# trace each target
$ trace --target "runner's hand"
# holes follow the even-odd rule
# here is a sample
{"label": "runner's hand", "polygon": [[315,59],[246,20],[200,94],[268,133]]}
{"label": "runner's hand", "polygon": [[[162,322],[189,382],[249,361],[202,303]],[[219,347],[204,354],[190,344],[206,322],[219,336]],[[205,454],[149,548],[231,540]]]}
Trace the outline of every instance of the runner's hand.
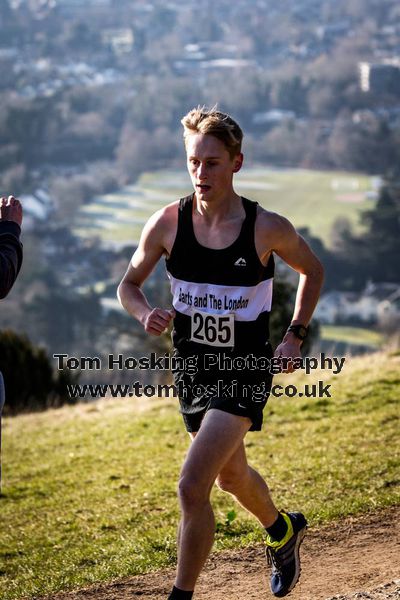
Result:
{"label": "runner's hand", "polygon": [[[275,350],[274,357],[280,357],[284,359],[289,359],[288,361],[287,368],[282,368],[282,373],[293,373],[294,369],[290,359],[301,358],[301,354],[300,349],[301,341],[296,339],[291,339],[282,341]],[[287,361],[283,361],[284,363]]]}
{"label": "runner's hand", "polygon": [[9,195],[8,198],[5,197],[1,197],[0,204],[0,221],[11,221],[15,222],[21,226],[22,222],[22,207],[20,201],[13,196]]}
{"label": "runner's hand", "polygon": [[144,324],[144,328],[146,332],[152,335],[159,336],[166,330],[171,320],[175,317],[175,313],[174,309],[168,310],[163,309],[159,308],[154,308],[150,312],[145,319]]}

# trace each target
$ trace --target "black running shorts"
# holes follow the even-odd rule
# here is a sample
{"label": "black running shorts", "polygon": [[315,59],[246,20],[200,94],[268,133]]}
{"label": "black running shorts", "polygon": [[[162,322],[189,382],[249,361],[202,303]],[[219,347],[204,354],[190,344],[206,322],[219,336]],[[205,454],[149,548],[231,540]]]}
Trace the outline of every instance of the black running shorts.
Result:
{"label": "black running shorts", "polygon": [[180,411],[183,417],[187,431],[192,432],[197,432],[205,415],[210,408],[215,408],[233,414],[250,418],[252,423],[249,431],[257,431],[261,430],[263,418],[263,411],[268,399],[272,383],[272,375],[269,369],[269,362],[274,353],[269,341],[263,348],[256,351],[245,352],[215,349],[211,347],[201,353],[191,353],[189,347],[179,350],[175,349],[173,355],[179,364],[174,366],[172,371],[180,403]]}

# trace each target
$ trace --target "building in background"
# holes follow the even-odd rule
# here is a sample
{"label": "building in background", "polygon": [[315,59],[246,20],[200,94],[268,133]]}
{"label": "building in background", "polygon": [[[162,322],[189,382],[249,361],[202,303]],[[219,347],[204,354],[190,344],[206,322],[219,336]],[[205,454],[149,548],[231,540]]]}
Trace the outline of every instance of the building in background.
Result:
{"label": "building in background", "polygon": [[398,94],[400,93],[400,58],[396,58],[392,59],[387,59],[378,63],[362,62],[359,64],[360,84],[361,90],[365,92],[379,93]]}

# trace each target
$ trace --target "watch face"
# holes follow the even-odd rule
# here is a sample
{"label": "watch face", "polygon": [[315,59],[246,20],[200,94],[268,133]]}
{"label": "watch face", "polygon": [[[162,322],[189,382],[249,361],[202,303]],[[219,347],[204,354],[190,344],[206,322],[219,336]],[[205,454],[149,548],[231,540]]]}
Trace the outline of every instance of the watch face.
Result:
{"label": "watch face", "polygon": [[296,337],[297,337],[302,340],[304,340],[307,336],[308,330],[305,326],[301,325],[293,325],[289,327],[288,331],[292,331]]}

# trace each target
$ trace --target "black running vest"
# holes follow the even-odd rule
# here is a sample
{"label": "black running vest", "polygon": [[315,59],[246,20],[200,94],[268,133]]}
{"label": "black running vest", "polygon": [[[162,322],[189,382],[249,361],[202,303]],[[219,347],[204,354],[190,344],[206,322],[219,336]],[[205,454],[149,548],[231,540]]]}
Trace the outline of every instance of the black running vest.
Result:
{"label": "black running vest", "polygon": [[258,203],[242,197],[243,206],[246,214],[239,236],[230,246],[222,249],[211,249],[200,244],[195,237],[192,218],[193,194],[180,200],[179,204],[177,233],[170,255],[166,260],[167,274],[170,280],[173,298],[172,303],[176,313],[172,335],[174,347],[183,354],[197,352],[203,353],[222,350],[236,353],[248,350],[263,349],[269,337],[269,316],[271,308],[274,267],[274,259],[272,253],[267,265],[263,266],[258,256],[255,245],[255,223]]}

